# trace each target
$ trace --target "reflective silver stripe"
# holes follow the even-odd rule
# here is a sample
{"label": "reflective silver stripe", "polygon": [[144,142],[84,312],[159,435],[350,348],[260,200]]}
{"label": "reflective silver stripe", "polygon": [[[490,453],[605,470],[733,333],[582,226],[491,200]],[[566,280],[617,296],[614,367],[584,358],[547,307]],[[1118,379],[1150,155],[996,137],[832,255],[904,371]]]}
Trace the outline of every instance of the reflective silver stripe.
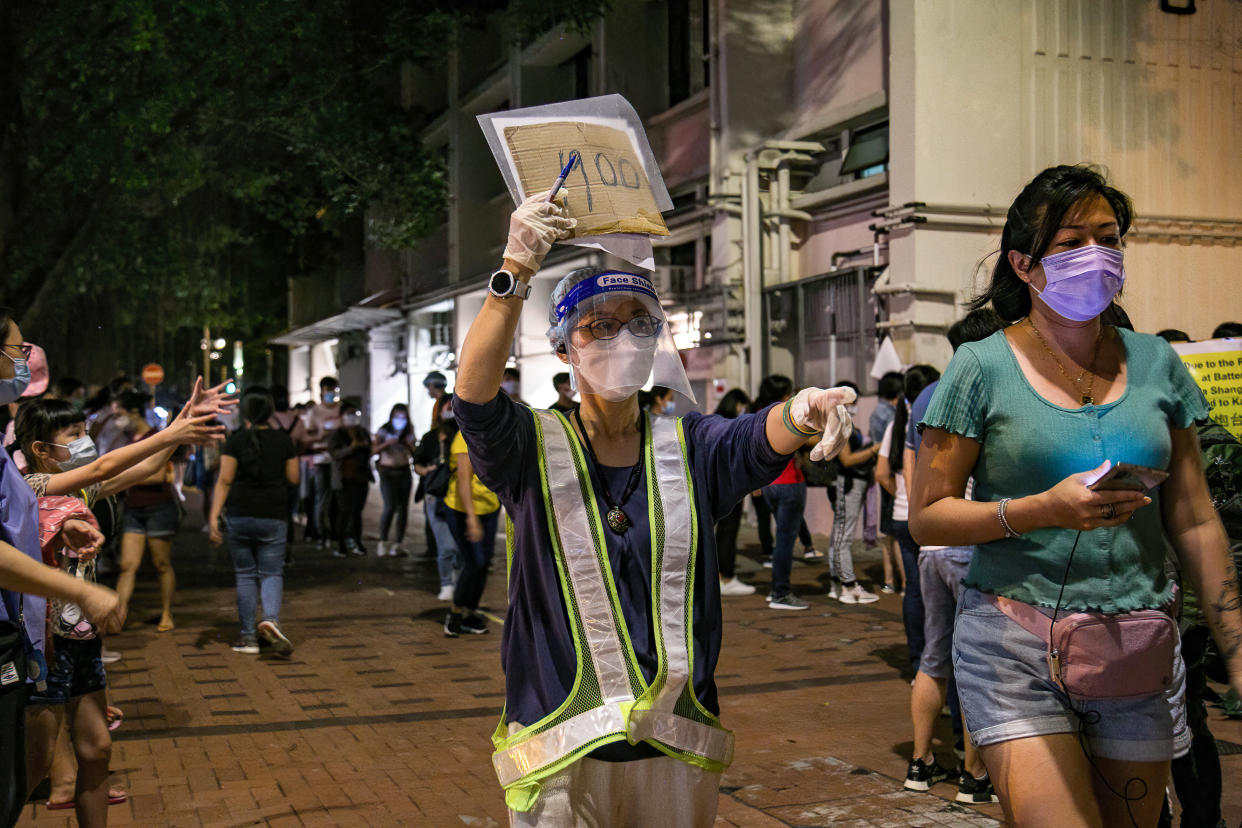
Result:
{"label": "reflective silver stripe", "polygon": [[633,711],[630,720],[630,739],[634,741],[645,739],[655,739],[674,748],[705,757],[727,766],[732,763],[734,743],[732,732],[680,716],[669,711],[651,709]]}
{"label": "reflective silver stripe", "polygon": [[493,754],[493,764],[500,782],[503,788],[519,781],[528,774],[554,763],[579,748],[602,736],[625,731],[625,717],[617,705],[605,705],[578,715],[556,726],[528,738],[507,750]]}
{"label": "reflective silver stripe", "polygon": [[654,709],[668,711],[673,709],[689,678],[691,665],[688,647],[686,593],[693,533],[691,524],[692,514],[686,464],[681,448],[676,417],[650,417],[653,446],[652,452],[664,526],[664,541],[660,574],[660,604],[659,621],[667,668],[667,679],[651,703]]}
{"label": "reflective silver stripe", "polygon": [[537,411],[543,430],[547,483],[556,524],[549,529],[558,533],[572,588],[576,601],[579,620],[587,640],[588,648],[603,700],[607,703],[633,700],[633,695],[628,676],[625,653],[617,633],[604,574],[595,550],[595,542],[586,513],[594,505],[584,500],[565,427],[552,411]]}

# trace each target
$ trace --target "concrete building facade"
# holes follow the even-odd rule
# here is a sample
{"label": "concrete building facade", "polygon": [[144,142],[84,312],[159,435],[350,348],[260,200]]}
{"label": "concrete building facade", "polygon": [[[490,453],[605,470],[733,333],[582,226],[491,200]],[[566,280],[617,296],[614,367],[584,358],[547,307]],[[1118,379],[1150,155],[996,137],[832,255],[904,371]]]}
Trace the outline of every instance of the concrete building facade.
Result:
{"label": "concrete building facade", "polygon": [[[986,276],[1009,202],[1034,174],[1053,163],[1099,163],[1135,201],[1138,219],[1126,251],[1128,280],[1123,302],[1139,331],[1177,326],[1201,338],[1223,319],[1242,317],[1239,271],[1242,257],[1242,2],[1201,2],[1195,15],[1172,14],[1145,0],[618,0],[589,32],[552,31],[528,44],[511,44],[500,29],[462,31],[446,62],[435,71],[403,70],[403,94],[438,112],[421,133],[426,145],[444,154],[450,183],[443,224],[414,251],[370,250],[337,273],[292,280],[295,290],[311,290],[331,275],[339,303],[313,319],[291,319],[290,385],[296,400],[307,397],[321,373],[340,373],[345,393],[364,397],[372,427],[385,421],[391,403],[412,401],[415,426],[430,421],[420,381],[432,369],[454,376],[456,355],[503,249],[511,201],[474,117],[481,113],[614,92],[625,95],[642,117],[674,203],[667,238],[657,239],[657,280],[701,409],[710,411],[724,390],[740,386],[753,393],[765,373],[786,373],[803,386],[852,379],[872,391],[868,370],[883,336],[891,336],[903,361],[946,365],[950,352],[942,334]],[[555,399],[550,377],[563,368],[546,345],[546,301],[556,280],[575,266],[604,262],[601,254],[558,245],[537,277],[512,349],[526,401],[543,406]]]}

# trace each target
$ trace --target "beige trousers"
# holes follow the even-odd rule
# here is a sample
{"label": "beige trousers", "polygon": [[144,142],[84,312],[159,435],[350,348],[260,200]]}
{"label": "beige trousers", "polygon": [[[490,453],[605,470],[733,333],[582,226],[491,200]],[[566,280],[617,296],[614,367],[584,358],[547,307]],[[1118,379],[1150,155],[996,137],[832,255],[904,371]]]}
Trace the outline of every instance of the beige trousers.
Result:
{"label": "beige trousers", "polygon": [[719,794],[720,776],[668,756],[627,762],[606,762],[585,758],[543,781],[540,795],[531,811],[521,813],[510,810],[510,828],[678,828],[711,828],[715,821]]}

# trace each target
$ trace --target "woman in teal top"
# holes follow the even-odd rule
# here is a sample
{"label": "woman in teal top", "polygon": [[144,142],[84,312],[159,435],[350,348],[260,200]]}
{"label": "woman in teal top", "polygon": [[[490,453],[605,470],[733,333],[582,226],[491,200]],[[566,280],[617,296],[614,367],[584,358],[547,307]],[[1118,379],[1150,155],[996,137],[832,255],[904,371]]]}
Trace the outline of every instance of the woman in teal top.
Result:
{"label": "woman in teal top", "polygon": [[[1061,166],[1045,170],[1026,187],[1010,208],[990,286],[973,304],[991,305],[1011,326],[986,340],[961,347],[946,371],[923,421],[923,440],[910,501],[910,529],[922,545],[977,546],[955,628],[955,674],[967,724],[990,772],[1010,823],[1021,825],[1155,825],[1173,754],[1190,744],[1184,721],[1184,672],[1176,655],[1171,691],[1137,698],[1072,701],[1048,675],[1047,644],[1000,612],[993,595],[1062,613],[1088,611],[1115,614],[1165,606],[1174,592],[1162,569],[1170,544],[1194,587],[1212,598],[1209,619],[1230,668],[1233,686],[1242,688],[1242,614],[1225,536],[1203,477],[1194,422],[1208,414],[1207,402],[1164,340],[1106,326],[1099,319],[1123,284],[1122,241],[1132,219],[1129,199],[1090,168]],[[1168,470],[1168,479],[1152,492],[1092,491],[1086,483],[1118,461]],[[973,500],[963,499],[967,480],[974,477]],[[1119,687],[1135,677],[1122,674]]]}

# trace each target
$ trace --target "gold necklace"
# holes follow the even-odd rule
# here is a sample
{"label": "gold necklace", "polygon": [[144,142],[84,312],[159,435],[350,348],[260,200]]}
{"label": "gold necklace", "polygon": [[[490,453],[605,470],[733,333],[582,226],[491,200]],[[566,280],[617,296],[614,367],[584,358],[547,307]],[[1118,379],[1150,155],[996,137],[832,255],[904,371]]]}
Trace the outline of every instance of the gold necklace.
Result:
{"label": "gold necklace", "polygon": [[[1027,321],[1029,326],[1044,349],[1051,356],[1062,375],[1074,385],[1077,390],[1081,386],[1083,379],[1098,359],[1098,355],[1104,334],[1104,327],[1102,323],[1094,345],[1091,358],[1076,379],[1071,377],[1058,356],[1048,343],[1035,325],[1032,318],[1028,316]],[[1093,391],[1096,374],[1091,370],[1089,381],[1085,391],[1080,391],[1082,405],[1094,405]]]}

